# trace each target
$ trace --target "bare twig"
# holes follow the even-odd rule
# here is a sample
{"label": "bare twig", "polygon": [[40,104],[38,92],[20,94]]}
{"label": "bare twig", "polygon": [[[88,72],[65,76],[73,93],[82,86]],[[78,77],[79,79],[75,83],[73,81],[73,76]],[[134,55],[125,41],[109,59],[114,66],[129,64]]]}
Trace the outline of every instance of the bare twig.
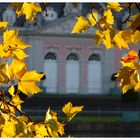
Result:
{"label": "bare twig", "polygon": [[47,15],[46,3],[43,3],[43,10],[46,11],[46,17]]}
{"label": "bare twig", "polygon": [[94,16],[92,11],[94,8],[93,4],[92,3],[90,4],[91,6],[90,12],[93,18],[96,22],[97,23],[98,23],[95,17]]}
{"label": "bare twig", "polygon": [[129,19],[131,16],[131,5],[133,4],[130,3],[128,8],[129,14],[127,18],[123,21],[120,23],[125,23],[130,20]]}
{"label": "bare twig", "polygon": [[13,105],[8,102],[6,102],[8,105],[12,107],[16,110],[22,115],[23,115],[27,116],[30,121],[33,122],[32,118],[29,116],[31,115],[29,115],[24,112],[23,112],[17,108],[17,107]]}
{"label": "bare twig", "polygon": [[135,3],[136,6],[140,13],[140,5],[137,3]]}

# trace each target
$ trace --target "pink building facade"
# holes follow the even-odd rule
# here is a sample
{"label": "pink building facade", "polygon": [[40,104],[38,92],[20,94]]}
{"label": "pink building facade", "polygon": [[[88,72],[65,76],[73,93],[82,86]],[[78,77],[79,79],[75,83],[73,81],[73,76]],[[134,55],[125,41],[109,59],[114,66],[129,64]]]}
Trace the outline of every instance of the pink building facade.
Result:
{"label": "pink building facade", "polygon": [[[45,88],[46,94],[55,94],[53,93],[62,94],[96,94],[100,95],[105,94],[109,94],[111,88],[116,86],[114,82],[111,81],[111,75],[119,71],[120,65],[119,61],[121,57],[127,54],[128,50],[120,50],[117,48],[107,50],[104,46],[97,47],[94,42],[94,36],[95,30],[89,30],[84,33],[75,35],[70,33],[76,20],[76,16],[72,16],[64,18],[57,22],[40,29],[21,35],[27,42],[33,46],[27,50],[30,56],[27,60],[29,69],[35,69],[39,72],[43,71],[46,75],[46,79],[40,84]],[[138,45],[135,45],[133,48],[138,51],[139,49]]]}

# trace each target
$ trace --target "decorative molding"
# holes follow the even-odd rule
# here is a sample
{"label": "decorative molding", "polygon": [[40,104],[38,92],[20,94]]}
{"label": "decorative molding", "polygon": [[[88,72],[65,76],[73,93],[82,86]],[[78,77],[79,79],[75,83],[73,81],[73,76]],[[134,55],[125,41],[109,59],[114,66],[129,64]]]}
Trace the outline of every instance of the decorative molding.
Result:
{"label": "decorative molding", "polygon": [[48,50],[54,49],[52,50],[58,50],[60,48],[57,46],[47,46]]}
{"label": "decorative molding", "polygon": [[[58,14],[57,13],[54,9],[53,7],[47,7],[47,17],[46,14],[44,18],[46,22],[47,21],[52,21],[58,18]],[[43,14],[44,14],[44,13],[43,12]]]}
{"label": "decorative molding", "polygon": [[82,49],[82,47],[80,46],[65,46],[66,49],[70,51],[75,51],[73,50],[77,51],[81,51]]}
{"label": "decorative molding", "polygon": [[82,4],[80,3],[65,3],[64,11],[64,15],[67,15],[71,13],[80,13],[81,15],[82,9]]}
{"label": "decorative molding", "polygon": [[[64,20],[58,24],[48,28],[44,31],[41,31],[41,33],[45,33],[58,34],[71,34],[71,32],[77,20],[76,16],[72,17],[68,18],[70,19]],[[95,34],[95,29],[93,28],[91,28],[86,31],[80,34],[93,35]],[[55,22],[54,20],[53,22]]]}
{"label": "decorative molding", "polygon": [[16,21],[16,14],[12,7],[8,6],[4,12],[2,14],[3,21],[7,21],[8,22],[8,26],[12,27]]}

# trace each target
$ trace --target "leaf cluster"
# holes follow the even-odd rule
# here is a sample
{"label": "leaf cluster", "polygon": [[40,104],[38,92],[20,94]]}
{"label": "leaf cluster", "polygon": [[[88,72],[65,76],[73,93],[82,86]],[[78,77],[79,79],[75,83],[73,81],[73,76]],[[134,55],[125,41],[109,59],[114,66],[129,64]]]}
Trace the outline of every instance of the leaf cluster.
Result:
{"label": "leaf cluster", "polygon": [[104,46],[108,49],[110,49],[116,47],[120,49],[125,49],[129,50],[128,55],[122,58],[120,62],[122,66],[118,72],[116,76],[118,81],[120,81],[120,88],[122,89],[122,93],[126,93],[129,89],[134,88],[135,92],[140,90],[140,82],[139,73],[140,67],[139,58],[140,54],[139,54],[135,51],[129,48],[130,43],[131,44],[137,44],[140,40],[140,33],[139,29],[140,25],[140,14],[138,13],[133,14],[129,15],[124,25],[125,29],[121,29],[116,28],[115,24],[115,19],[112,11],[115,11],[117,15],[118,13],[125,8],[129,8],[129,14],[131,13],[131,9],[134,8],[140,10],[139,8],[139,4],[137,3],[120,4],[117,2],[109,2],[106,7],[102,15],[101,16],[99,11],[93,12],[91,12],[96,10],[92,8],[92,10],[87,18],[82,16],[80,16],[76,19],[78,19],[73,28],[72,33],[79,33],[84,32],[88,29],[93,27],[96,31],[94,38],[94,40],[97,46],[101,45],[99,44],[104,44]]}
{"label": "leaf cluster", "polygon": [[[36,72],[36,70],[29,71],[25,59],[28,55],[23,51],[31,46],[25,42],[18,36],[19,32],[18,30],[7,30],[8,22],[0,22],[0,28],[3,33],[3,40],[0,44],[0,86],[6,85],[6,90],[0,90],[0,137],[35,137],[39,138],[46,137],[59,137],[64,135],[64,129],[65,123],[58,121],[57,113],[52,111],[48,108],[44,122],[40,122],[38,123],[33,121],[29,115],[22,111],[22,107],[21,105],[25,102],[21,98],[20,94],[25,94],[27,97],[38,93],[42,90],[35,84],[40,81],[44,74],[40,74]],[[16,10],[17,16],[25,15],[26,19],[31,23],[35,18],[37,13],[42,10],[39,4],[35,3],[30,3],[12,3],[12,5]],[[73,107],[71,103],[67,103],[62,110],[67,117],[69,122],[78,112],[82,111],[83,106],[81,107]],[[11,63],[8,63],[8,60],[11,60]]]}

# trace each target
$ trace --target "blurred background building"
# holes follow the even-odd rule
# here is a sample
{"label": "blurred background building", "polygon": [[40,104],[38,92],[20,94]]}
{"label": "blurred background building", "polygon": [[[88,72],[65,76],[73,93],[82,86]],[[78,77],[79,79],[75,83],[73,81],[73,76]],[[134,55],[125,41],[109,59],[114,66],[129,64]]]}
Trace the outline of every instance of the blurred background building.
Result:
{"label": "blurred background building", "polygon": [[[85,110],[81,116],[88,117],[88,121],[82,120],[76,126],[75,130],[79,128],[81,134],[85,136],[92,136],[93,130],[97,132],[101,130],[103,132],[103,136],[105,136],[104,130],[108,127],[108,136],[115,134],[121,136],[125,134],[120,132],[120,129],[131,128],[125,125],[114,127],[112,123],[108,124],[101,123],[99,122],[94,125],[90,122],[91,118],[95,121],[95,117],[99,119],[107,116],[107,122],[113,121],[128,120],[139,120],[140,117],[138,112],[140,105],[136,103],[132,106],[127,104],[121,103],[121,93],[116,82],[112,81],[112,75],[118,71],[120,67],[119,61],[121,57],[127,54],[129,50],[120,50],[116,48],[107,50],[104,46],[97,47],[94,41],[95,29],[90,29],[83,33],[79,34],[70,34],[76,22],[79,15],[87,16],[91,10],[103,12],[106,5],[106,3],[93,3],[94,7],[89,3],[49,3],[45,4],[41,3],[40,4],[44,10],[38,14],[35,20],[31,23],[25,20],[25,16],[17,17],[14,9],[10,8],[9,3],[0,3],[0,21],[9,21],[9,29],[16,29],[20,30],[20,37],[32,46],[32,47],[26,50],[29,56],[26,60],[28,65],[29,70],[36,70],[39,72],[44,72],[47,78],[41,82],[40,85],[44,90],[44,96],[36,96],[26,102],[25,107],[31,115],[35,116],[38,115],[38,119],[45,115],[46,107],[50,106],[54,109],[59,110],[63,105],[69,101],[73,101],[75,105],[85,105]],[[123,28],[121,21],[127,17],[128,13],[127,9],[125,9],[120,13],[114,13],[116,24],[115,24],[119,29]],[[123,114],[126,110],[133,111],[134,116],[128,113]],[[138,45],[132,46],[137,51],[139,50]],[[101,95],[99,98],[94,95]],[[127,136],[130,134],[128,129]],[[116,94],[115,98],[111,96]],[[89,132],[90,133],[86,135],[85,132]],[[34,110],[35,106],[38,110]],[[83,129],[82,134],[80,129]],[[47,15],[45,10],[45,9],[47,9]],[[58,97],[58,95],[64,95],[62,96]],[[112,129],[114,132],[110,132]],[[50,95],[52,96],[45,96]]]}
{"label": "blurred background building", "polygon": [[101,10],[99,11],[102,13],[106,4],[100,3],[95,3],[93,8],[90,3],[51,3],[45,4],[41,3],[39,4],[47,10],[47,15],[45,10],[38,14],[36,19],[31,23],[25,20],[25,17],[23,16],[16,18],[15,10],[10,7],[8,3],[2,3],[0,9],[1,15],[1,20],[9,22],[9,28],[16,28],[20,30],[22,38],[29,43],[32,47],[27,50],[29,57],[27,61],[29,69],[35,69],[40,72],[45,72],[47,78],[40,84],[44,88],[47,93],[70,94],[68,93],[85,94],[108,94],[110,90],[115,84],[111,81],[111,77],[113,73],[117,72],[118,68],[118,61],[121,56],[119,50],[111,49],[107,50],[103,47],[97,47],[94,42],[95,29],[88,29],[85,33],[79,34],[70,34],[79,15],[88,16],[91,9],[95,11]]}

